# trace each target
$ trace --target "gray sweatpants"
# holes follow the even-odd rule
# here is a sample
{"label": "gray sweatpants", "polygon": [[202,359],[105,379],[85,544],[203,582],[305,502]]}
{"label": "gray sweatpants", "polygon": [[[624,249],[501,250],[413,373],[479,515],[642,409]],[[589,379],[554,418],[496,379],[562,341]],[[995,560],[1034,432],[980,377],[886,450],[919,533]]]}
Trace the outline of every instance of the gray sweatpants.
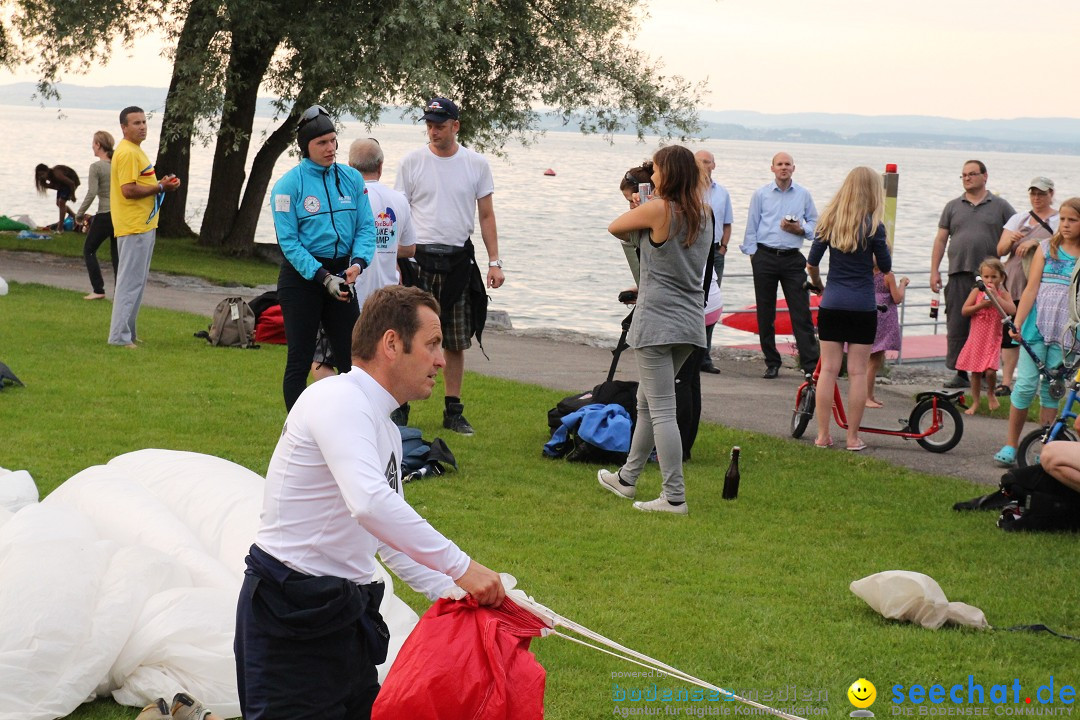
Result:
{"label": "gray sweatpants", "polygon": [[114,294],[109,337],[108,342],[112,345],[130,345],[136,341],[136,323],[148,275],[155,242],[156,229],[144,233],[117,237],[119,262]]}
{"label": "gray sweatpants", "polygon": [[663,481],[663,491],[669,501],[680,502],[686,500],[682,463],[682,442],[676,417],[675,377],[694,347],[688,344],[669,345],[641,347],[634,350],[639,372],[639,385],[637,397],[637,420],[627,460],[618,473],[624,482],[635,485],[655,445]]}
{"label": "gray sweatpants", "polygon": [[945,363],[948,370],[954,370],[957,359],[965,344],[969,333],[970,319],[962,314],[962,309],[971,291],[975,286],[975,274],[968,272],[949,273],[948,280],[944,287],[947,338],[946,359]]}

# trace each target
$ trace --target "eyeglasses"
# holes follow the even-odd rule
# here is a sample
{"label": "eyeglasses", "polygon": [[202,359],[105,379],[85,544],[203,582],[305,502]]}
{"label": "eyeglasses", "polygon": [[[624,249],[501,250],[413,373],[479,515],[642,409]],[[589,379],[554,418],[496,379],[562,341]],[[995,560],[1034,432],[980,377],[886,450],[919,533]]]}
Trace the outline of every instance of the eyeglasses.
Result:
{"label": "eyeglasses", "polygon": [[639,181],[628,171],[624,176],[624,180],[629,183],[636,185]]}
{"label": "eyeglasses", "polygon": [[321,115],[328,117],[331,117],[327,110],[320,105],[313,105],[302,113],[298,124],[298,128],[315,119]]}
{"label": "eyeglasses", "polygon": [[376,138],[372,137],[371,137],[366,138],[366,139],[373,142],[377,145],[381,146],[379,142]]}
{"label": "eyeglasses", "polygon": [[967,179],[977,177],[986,173],[982,172],[972,172],[968,173],[964,173],[960,176],[962,180],[963,179]]}

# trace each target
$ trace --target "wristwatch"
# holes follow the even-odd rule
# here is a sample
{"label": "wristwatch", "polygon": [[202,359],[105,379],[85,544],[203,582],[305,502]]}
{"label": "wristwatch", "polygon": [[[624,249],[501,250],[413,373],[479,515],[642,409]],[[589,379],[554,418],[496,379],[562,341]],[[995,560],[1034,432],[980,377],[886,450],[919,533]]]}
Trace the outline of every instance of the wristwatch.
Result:
{"label": "wristwatch", "polygon": [[503,263],[500,258],[495,260],[489,261],[489,267],[494,268],[496,267],[501,269],[503,267]]}

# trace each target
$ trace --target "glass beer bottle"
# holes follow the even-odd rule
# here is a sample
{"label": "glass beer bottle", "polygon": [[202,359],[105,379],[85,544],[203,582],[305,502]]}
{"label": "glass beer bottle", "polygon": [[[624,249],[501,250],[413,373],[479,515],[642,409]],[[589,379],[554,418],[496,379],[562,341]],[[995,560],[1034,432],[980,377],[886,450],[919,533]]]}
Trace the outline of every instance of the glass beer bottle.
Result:
{"label": "glass beer bottle", "polygon": [[740,448],[736,446],[731,449],[731,460],[725,476],[721,499],[730,500],[736,499],[738,494],[740,482],[739,460]]}

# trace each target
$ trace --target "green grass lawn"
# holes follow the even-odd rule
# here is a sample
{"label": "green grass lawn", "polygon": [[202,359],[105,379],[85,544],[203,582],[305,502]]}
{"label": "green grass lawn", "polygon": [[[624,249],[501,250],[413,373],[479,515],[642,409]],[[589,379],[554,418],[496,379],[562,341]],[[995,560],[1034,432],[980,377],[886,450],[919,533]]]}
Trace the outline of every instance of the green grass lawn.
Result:
{"label": "green grass lawn", "polygon": [[[547,409],[566,393],[469,374],[465,385],[469,420],[479,429],[475,438],[449,437],[440,427],[441,400],[413,403],[413,422],[429,437],[442,435],[462,464],[462,471],[408,485],[407,496],[415,507],[480,562],[515,575],[525,590],[566,617],[705,680],[761,698],[791,686],[825,700],[771,705],[825,707],[834,718],[851,712],[845,690],[861,676],[877,685],[876,715],[890,714],[892,685],[966,683],[969,675],[986,688],[1018,680],[1029,695],[1053,676],[1056,686],[1080,684],[1080,645],[1046,635],[949,629],[934,631],[883,620],[847,590],[850,581],[886,569],[922,571],[938,580],[949,598],[979,606],[994,626],[1043,623],[1065,634],[1080,635],[1076,595],[1078,539],[1072,536],[1009,536],[994,528],[991,514],[956,514],[950,504],[986,491],[984,487],[893,467],[870,457],[704,424],[686,472],[690,513],[687,517],[646,515],[596,485],[596,467],[542,459]],[[206,319],[148,307],[141,310],[139,334],[147,343],[134,351],[106,346],[109,304],[80,302],[78,293],[16,284],[0,302],[0,356],[28,385],[0,392],[0,466],[31,471],[44,495],[77,471],[128,451],[152,446],[215,453],[263,474],[284,418],[280,387],[285,348],[270,345],[254,351],[213,348],[191,336]],[[639,668],[556,637],[534,640],[532,647],[547,670],[546,716],[555,720],[606,717],[622,706],[681,712],[734,709],[730,703],[625,703],[612,700],[615,691],[647,687],[654,681],[612,677]],[[729,448],[742,446],[742,490],[734,503],[719,499]],[[133,718],[137,712],[103,700],[84,706],[70,717],[85,720]],[[647,500],[659,491],[659,470],[651,465],[639,487]],[[427,602],[398,585],[400,593],[421,613]],[[660,689],[683,684],[659,679]]]}
{"label": "green grass lawn", "polygon": [[[215,249],[198,246],[194,239],[157,237],[151,269],[158,272],[199,277],[216,284],[252,286],[277,283],[278,266],[261,259],[224,258]],[[14,232],[0,232],[0,250],[32,251],[82,259],[85,236],[74,232],[53,233],[50,240],[19,240]],[[104,267],[109,261],[109,248],[105,244],[98,252],[98,257]]]}

